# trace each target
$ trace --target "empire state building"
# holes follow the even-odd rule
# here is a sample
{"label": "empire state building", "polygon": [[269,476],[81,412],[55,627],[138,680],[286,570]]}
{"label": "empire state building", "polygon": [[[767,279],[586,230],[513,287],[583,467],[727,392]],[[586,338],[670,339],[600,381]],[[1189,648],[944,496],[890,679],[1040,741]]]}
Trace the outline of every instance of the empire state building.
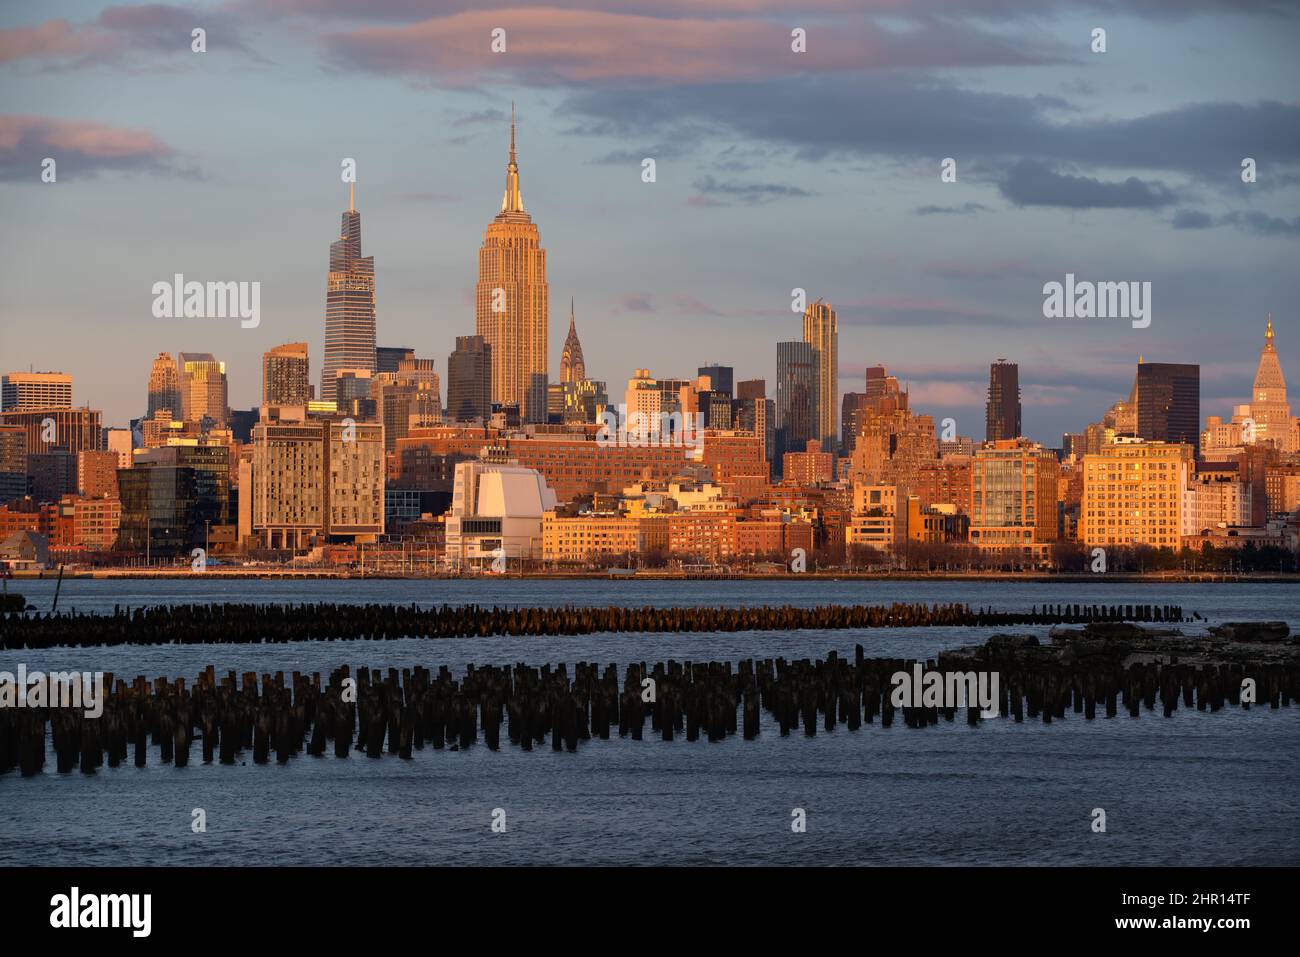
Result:
{"label": "empire state building", "polygon": [[505,189],[500,211],[486,230],[479,256],[479,275],[476,292],[476,331],[491,347],[491,399],[494,404],[518,406],[523,423],[546,422],[549,291],[546,276],[546,252],[540,245],[538,228],[523,206],[515,143],[515,123],[512,109],[511,137]]}

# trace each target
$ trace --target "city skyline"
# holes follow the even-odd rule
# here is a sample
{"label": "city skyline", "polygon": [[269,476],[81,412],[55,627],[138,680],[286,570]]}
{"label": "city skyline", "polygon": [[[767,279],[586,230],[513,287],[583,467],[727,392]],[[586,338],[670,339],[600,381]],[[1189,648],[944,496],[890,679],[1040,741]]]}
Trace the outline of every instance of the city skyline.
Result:
{"label": "city skyline", "polygon": [[[578,77],[514,40],[519,59],[469,51],[452,65],[399,57],[387,66],[361,48],[366,29],[378,48],[398,50],[423,31],[469,44],[465,17],[446,4],[377,4],[386,23],[336,17],[330,4],[285,4],[307,36],[334,43],[336,75],[320,77],[314,51],[245,8],[225,7],[209,18],[209,53],[168,52],[158,12],[93,3],[55,3],[0,14],[10,53],[0,67],[26,112],[4,120],[11,137],[0,149],[0,187],[16,224],[4,248],[10,266],[0,341],[9,368],[61,369],[77,380],[75,402],[103,409],[106,424],[140,416],[151,353],[208,352],[227,364],[232,406],[250,408],[260,392],[261,355],[280,342],[308,341],[315,379],[321,371],[319,240],[335,214],[340,160],[358,159],[357,207],[367,210],[368,250],[377,257],[379,344],[402,343],[444,363],[473,316],[473,252],[500,177],[497,157],[512,97],[527,136],[532,206],[546,226],[551,294],[582,299],[587,373],[616,387],[641,366],[662,377],[683,376],[709,356],[733,366],[739,379],[775,379],[774,343],[793,338],[792,287],[833,303],[839,317],[839,385],[847,392],[878,362],[910,386],[914,404],[971,436],[982,434],[988,363],[1000,355],[1020,364],[1026,434],[1050,446],[1127,394],[1135,359],[1202,365],[1202,418],[1249,401],[1258,321],[1273,313],[1282,368],[1296,369],[1300,348],[1291,309],[1300,287],[1289,265],[1296,251],[1295,63],[1284,55],[1297,21],[1274,6],[1205,4],[1184,17],[1152,8],[1122,15],[1084,4],[1091,16],[1055,12],[1036,23],[1007,7],[1007,42],[936,4],[916,4],[910,43],[858,48],[818,24],[888,41],[907,34],[828,4],[809,26],[810,66],[787,62],[790,25],[768,13],[736,11],[735,37],[674,7],[657,18],[576,12],[558,25],[624,39],[651,20],[644,46],[681,50],[673,26],[701,30],[724,56],[702,77],[679,58],[660,66],[634,58],[644,75],[615,75],[616,59],[578,52],[590,75]],[[193,116],[132,95],[153,78],[124,75],[120,51],[142,42],[103,10],[128,10],[153,32],[133,69],[173,73],[177,89],[246,103],[253,127],[285,131],[270,153],[234,144]],[[147,311],[150,284],[177,271],[206,280],[261,280],[266,318],[256,331],[218,320],[154,320]],[[1153,326],[1043,319],[1041,285],[1074,272],[1089,278],[1153,282]],[[293,98],[248,97],[276,69],[323,85],[330,112],[354,119],[347,132],[314,133],[322,112]],[[1218,126],[1234,152],[1259,157],[1261,179],[1252,193],[1239,181],[1238,158],[1189,138],[1191,120]],[[930,109],[937,133],[909,143],[887,100]],[[113,243],[87,247],[74,227],[102,220],[120,224]],[[969,124],[942,120],[975,108],[1007,142],[983,142]],[[1186,50],[1238,65],[1209,86]],[[1111,51],[1091,55],[1086,36],[1097,18],[1110,28]],[[871,79],[852,111],[843,110],[847,78]],[[58,183],[40,183],[40,157],[62,156]],[[124,93],[101,103],[85,94],[108,76]],[[37,44],[34,32],[62,15],[59,40]],[[750,51],[767,73],[757,78],[730,51]],[[957,158],[957,183],[941,183],[939,161]],[[485,15],[509,25],[523,13],[500,5]],[[56,281],[71,256],[84,283]],[[558,357],[565,329],[549,329],[547,352]],[[642,182],[644,157],[657,159],[657,181]],[[1126,54],[1139,31],[1146,62]],[[394,110],[424,121],[398,128]]]}

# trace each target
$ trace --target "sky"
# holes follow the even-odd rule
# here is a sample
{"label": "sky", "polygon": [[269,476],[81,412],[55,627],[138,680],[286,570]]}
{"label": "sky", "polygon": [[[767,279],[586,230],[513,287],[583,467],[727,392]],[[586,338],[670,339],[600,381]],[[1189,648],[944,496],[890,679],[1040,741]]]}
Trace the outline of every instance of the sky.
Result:
{"label": "sky", "polygon": [[[865,367],[881,363],[910,387],[914,406],[981,440],[989,363],[1003,356],[1020,364],[1025,434],[1054,447],[1127,395],[1137,360],[1201,363],[1203,417],[1246,403],[1270,311],[1284,373],[1300,389],[1300,5],[1288,0],[628,0],[601,4],[578,0],[236,0],[203,6],[19,0],[0,5],[0,368],[68,371],[76,402],[104,409],[106,425],[143,414],[150,363],[157,352],[210,352],[227,363],[232,408],[258,404],[261,354],[279,343],[306,340],[319,381],[328,251],[348,202],[341,161],[356,159],[364,254],[376,257],[378,341],[434,358],[442,376],[456,336],[473,334],[477,251],[504,189],[511,103],[516,103],[522,192],[546,248],[550,299],[550,374],[555,379],[572,296],[588,372],[619,395],[637,367],[662,377],[688,377],[706,363],[734,365],[737,379],[774,378],[776,341],[802,338],[791,290],[830,301],[839,316],[839,389],[861,391]],[[152,286],[178,273],[188,280],[261,282],[261,320],[154,318]],[[1151,321],[1045,318],[1043,286],[1077,280],[1151,282]],[[43,158],[56,159],[56,181],[42,182]],[[206,53],[192,51],[194,28],[206,30]],[[1242,182],[1243,159],[1255,160],[1255,182]],[[955,182],[942,181],[943,160],[955,160]],[[655,160],[655,181],[643,181],[644,159]]]}

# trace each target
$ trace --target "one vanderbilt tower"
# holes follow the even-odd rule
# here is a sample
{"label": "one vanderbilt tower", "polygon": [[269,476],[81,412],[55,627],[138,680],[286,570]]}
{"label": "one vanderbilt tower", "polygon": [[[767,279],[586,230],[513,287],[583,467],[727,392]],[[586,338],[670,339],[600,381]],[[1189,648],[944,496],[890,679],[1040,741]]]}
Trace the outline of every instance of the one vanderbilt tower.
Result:
{"label": "one vanderbilt tower", "polygon": [[350,185],[349,208],[342,216],[342,227],[339,239],[331,244],[327,288],[324,358],[320,394],[325,401],[336,400],[336,377],[339,370],[376,370],[376,322],[374,258],[361,256],[361,230],[360,215],[355,206],[355,182]]}
{"label": "one vanderbilt tower", "polygon": [[491,347],[491,399],[494,404],[518,407],[523,423],[546,422],[547,400],[549,290],[546,278],[546,254],[539,241],[539,230],[523,206],[515,143],[515,123],[512,106],[511,136],[505,190],[500,210],[486,230],[479,256],[479,275],[476,293],[477,332]]}

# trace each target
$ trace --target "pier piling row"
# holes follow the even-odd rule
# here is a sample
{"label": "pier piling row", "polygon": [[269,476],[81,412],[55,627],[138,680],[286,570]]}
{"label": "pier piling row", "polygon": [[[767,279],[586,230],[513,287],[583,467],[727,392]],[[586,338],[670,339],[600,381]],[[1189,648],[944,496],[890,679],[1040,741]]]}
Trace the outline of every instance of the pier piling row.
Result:
{"label": "pier piling row", "polygon": [[115,608],[113,613],[15,613],[0,615],[0,649],[37,649],[59,646],[92,647],[126,644],[232,644],[332,640],[577,635],[599,633],[710,633],[958,626],[997,627],[1128,622],[1177,623],[1185,621],[1182,606],[1142,604],[1106,605],[1050,604],[1033,607],[1031,611],[1000,611],[957,603],[932,605],[896,603],[882,606],[637,607],[488,607],[479,605],[426,607],[371,604],[255,604],[171,605],[132,609]]}
{"label": "pier piling row", "polygon": [[573,752],[594,739],[624,738],[721,742],[736,735],[749,742],[764,732],[809,737],[874,723],[920,728],[957,719],[960,710],[970,726],[985,720],[976,702],[896,707],[892,699],[897,673],[923,672],[997,672],[999,692],[991,710],[1012,722],[1107,718],[1157,712],[1170,718],[1179,707],[1216,712],[1228,706],[1250,708],[1245,680],[1254,681],[1254,707],[1287,708],[1300,691],[1300,646],[1293,643],[1253,644],[1203,638],[1137,643],[1084,632],[1042,647],[1033,636],[995,635],[985,645],[941,653],[936,659],[868,658],[859,643],[851,660],[832,652],[823,658],[637,662],[620,667],[581,661],[574,665],[468,666],[458,678],[447,669],[340,667],[323,678],[320,673],[218,673],[210,665],[194,680],[105,675],[106,699],[101,717],[88,719],[79,709],[0,708],[0,771],[19,769],[23,776],[41,773],[51,753],[57,772],[93,774],[106,763],[113,769],[130,760],[142,768],[153,750],[161,763],[183,768],[194,758],[206,764],[285,764],[301,755],[408,759],[426,747],[439,750],[512,747]]}

